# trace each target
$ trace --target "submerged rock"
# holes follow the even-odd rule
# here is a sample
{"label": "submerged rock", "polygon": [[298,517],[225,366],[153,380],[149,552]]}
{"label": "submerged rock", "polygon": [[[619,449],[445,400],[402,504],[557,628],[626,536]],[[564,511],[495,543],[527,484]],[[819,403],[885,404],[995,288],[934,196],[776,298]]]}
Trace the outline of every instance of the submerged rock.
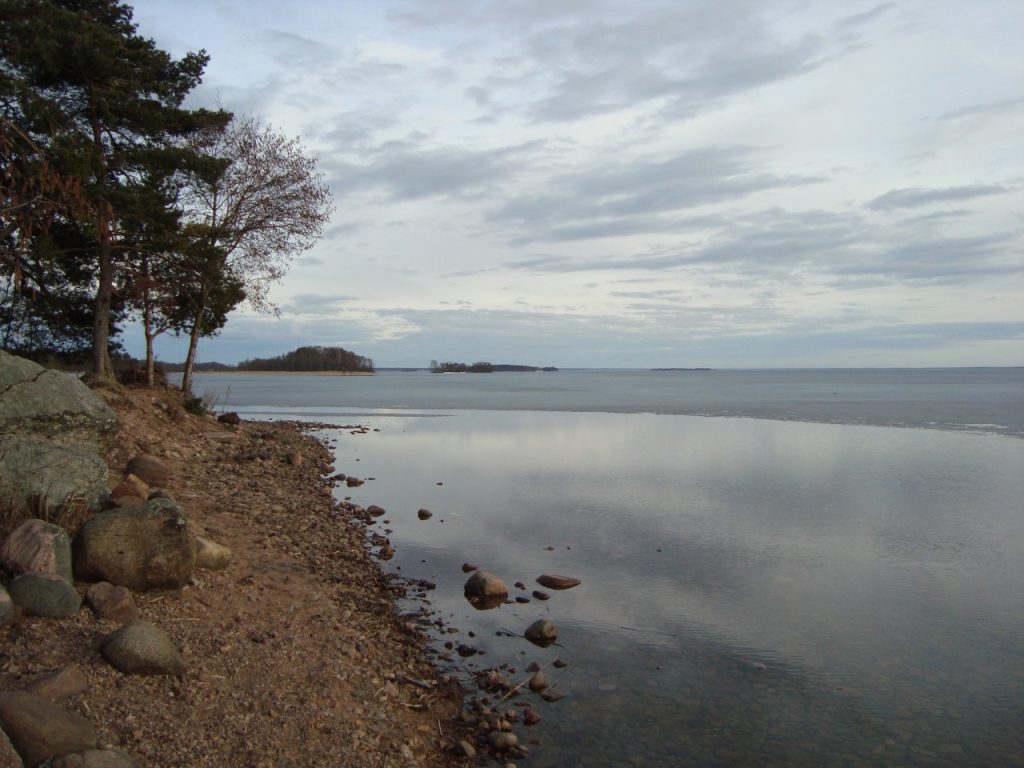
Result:
{"label": "submerged rock", "polygon": [[476,608],[482,610],[493,608],[503,603],[508,597],[508,587],[499,577],[487,571],[477,569],[466,582],[464,588],[464,594],[467,600]]}
{"label": "submerged rock", "polygon": [[539,646],[544,647],[551,645],[557,640],[558,631],[554,623],[546,619],[539,619],[528,627],[524,635],[527,640]]}
{"label": "submerged rock", "polygon": [[564,590],[580,585],[581,581],[575,578],[566,576],[545,574],[537,578],[536,582],[548,588],[558,590]]}

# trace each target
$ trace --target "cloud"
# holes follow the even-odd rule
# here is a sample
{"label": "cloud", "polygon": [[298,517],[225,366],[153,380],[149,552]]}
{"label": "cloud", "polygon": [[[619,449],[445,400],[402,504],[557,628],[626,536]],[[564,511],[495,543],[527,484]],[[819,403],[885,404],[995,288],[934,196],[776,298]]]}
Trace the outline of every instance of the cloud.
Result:
{"label": "cloud", "polygon": [[956,120],[964,117],[985,116],[993,115],[1017,110],[1024,107],[1024,97],[983,103],[961,108],[944,113],[937,118],[938,121],[945,121]]}
{"label": "cloud", "polygon": [[914,208],[939,203],[964,200],[1008,193],[1010,189],[1000,185],[972,185],[966,186],[943,188],[912,188],[894,189],[873,199],[866,204],[869,209],[880,211],[888,211],[906,208]]}

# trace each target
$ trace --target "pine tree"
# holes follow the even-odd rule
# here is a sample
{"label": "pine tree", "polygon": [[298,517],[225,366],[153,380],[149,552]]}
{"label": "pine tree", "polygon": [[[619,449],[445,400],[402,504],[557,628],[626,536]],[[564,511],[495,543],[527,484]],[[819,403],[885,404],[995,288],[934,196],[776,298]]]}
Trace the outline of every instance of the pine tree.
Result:
{"label": "pine tree", "polygon": [[0,107],[4,115],[42,147],[56,172],[81,180],[81,193],[88,203],[89,215],[82,223],[89,233],[96,264],[93,339],[93,372],[102,379],[113,376],[109,353],[112,304],[116,287],[123,282],[137,248],[123,235],[153,215],[152,177],[167,176],[196,160],[179,139],[209,125],[223,125],[230,116],[222,112],[192,111],[181,108],[185,96],[198,85],[209,57],[202,50],[176,60],[138,33],[130,7],[110,0],[0,0]]}

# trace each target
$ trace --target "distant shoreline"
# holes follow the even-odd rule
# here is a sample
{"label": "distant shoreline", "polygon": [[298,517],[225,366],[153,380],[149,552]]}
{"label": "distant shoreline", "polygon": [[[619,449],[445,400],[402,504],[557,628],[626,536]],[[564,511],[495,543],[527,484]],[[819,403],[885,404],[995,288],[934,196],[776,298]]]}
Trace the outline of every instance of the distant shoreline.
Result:
{"label": "distant shoreline", "polygon": [[206,371],[196,370],[193,375],[243,375],[247,376],[252,375],[291,375],[314,376],[373,376],[376,372],[360,371],[347,372],[343,371],[281,371],[217,370]]}

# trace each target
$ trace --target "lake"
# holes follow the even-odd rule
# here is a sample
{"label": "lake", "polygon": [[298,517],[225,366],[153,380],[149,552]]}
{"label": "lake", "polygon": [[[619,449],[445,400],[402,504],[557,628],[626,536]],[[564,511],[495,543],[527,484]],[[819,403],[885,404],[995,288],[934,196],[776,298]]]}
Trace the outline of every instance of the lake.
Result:
{"label": "lake", "polygon": [[[544,720],[532,728],[516,726],[533,766],[1024,765],[1024,433],[1024,373],[1019,369],[928,371],[579,372],[459,375],[389,373],[373,377],[200,375],[195,391],[213,391],[246,418],[304,418],[346,426],[357,422],[381,431],[355,435],[344,429],[327,430],[341,472],[372,480],[343,494],[389,512],[372,527],[388,534],[396,553],[385,569],[436,583],[427,607],[409,600],[403,611],[432,610],[436,647],[466,672],[503,665],[513,683],[525,679],[529,662],[539,663],[564,699],[553,703],[523,695]],[[527,602],[477,612],[462,596],[466,560],[495,572]],[[576,576],[583,584],[540,601],[530,596],[543,572]],[[519,636],[537,618],[549,618],[559,629],[558,645],[540,649]],[[484,652],[462,660],[443,643]],[[426,522],[416,517],[421,506],[434,512]]]}

